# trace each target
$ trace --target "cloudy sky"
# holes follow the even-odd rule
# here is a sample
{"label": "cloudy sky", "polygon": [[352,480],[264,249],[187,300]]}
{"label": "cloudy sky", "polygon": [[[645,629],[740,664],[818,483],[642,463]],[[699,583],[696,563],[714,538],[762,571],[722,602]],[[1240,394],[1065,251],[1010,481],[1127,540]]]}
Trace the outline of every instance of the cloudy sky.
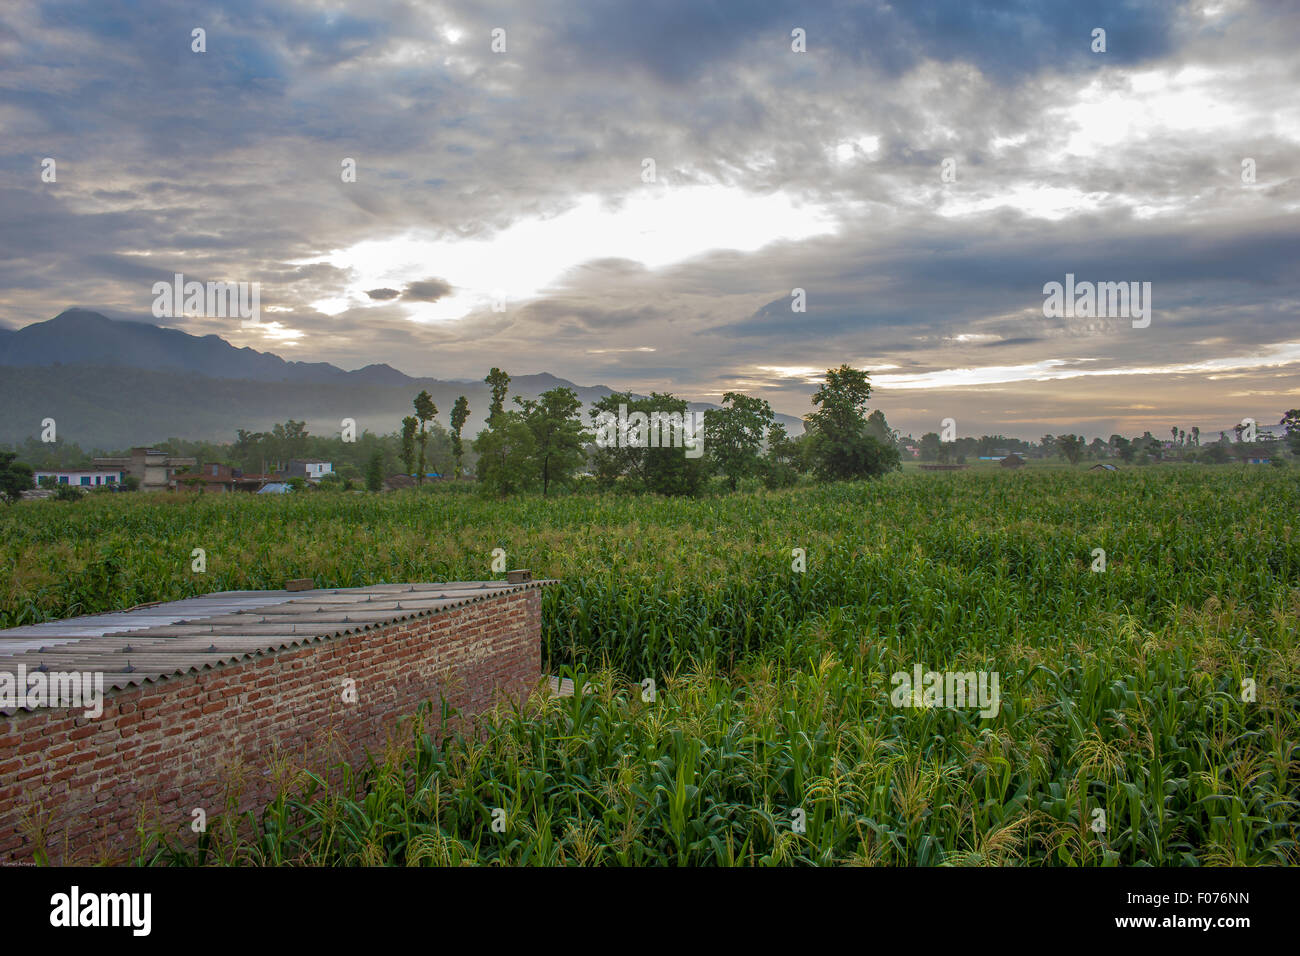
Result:
{"label": "cloudy sky", "polygon": [[[410,374],[480,379],[489,366],[710,401],[732,389],[766,397],[778,411],[803,415],[818,372],[844,362],[869,369],[890,424],[918,435],[952,416],[960,434],[1165,433],[1171,424],[1217,431],[1246,416],[1272,423],[1300,401],[1300,6],[1281,2],[827,2],[386,2],[6,2],[0,12],[0,323],[15,329],[77,304],[346,369],[384,361]],[[153,319],[153,284],[181,272],[187,280],[260,282],[261,324],[201,316]],[[1139,329],[1126,317],[1044,316],[1044,285],[1070,273],[1080,282],[1151,282],[1151,324]],[[42,181],[44,158],[55,159],[56,181]]]}

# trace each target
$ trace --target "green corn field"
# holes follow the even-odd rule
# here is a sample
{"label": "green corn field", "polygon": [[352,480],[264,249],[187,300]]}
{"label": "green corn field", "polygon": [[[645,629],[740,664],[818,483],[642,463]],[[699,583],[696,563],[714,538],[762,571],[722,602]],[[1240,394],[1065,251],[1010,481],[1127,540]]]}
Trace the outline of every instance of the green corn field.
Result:
{"label": "green corn field", "polygon": [[[1097,473],[1050,469],[1005,473],[895,474],[881,481],[762,490],[690,500],[596,494],[492,501],[453,487],[381,495],[217,496],[96,495],[77,503],[38,501],[0,510],[0,628],[222,590],[279,588],[287,578],[312,577],[319,587],[492,578],[492,551],[557,583],[544,592],[543,668],[576,680],[572,698],[544,694],[489,715],[486,735],[440,734],[447,712],[435,700],[410,723],[408,740],[360,767],[283,767],[281,794],[261,812],[218,819],[204,836],[141,828],[137,861],[144,864],[643,865],[1297,865],[1300,818],[1300,482],[1282,470],[1192,467]],[[990,718],[971,708],[894,706],[890,675],[928,669],[999,674],[1001,708]],[[206,550],[207,573],[191,572],[192,549]]]}

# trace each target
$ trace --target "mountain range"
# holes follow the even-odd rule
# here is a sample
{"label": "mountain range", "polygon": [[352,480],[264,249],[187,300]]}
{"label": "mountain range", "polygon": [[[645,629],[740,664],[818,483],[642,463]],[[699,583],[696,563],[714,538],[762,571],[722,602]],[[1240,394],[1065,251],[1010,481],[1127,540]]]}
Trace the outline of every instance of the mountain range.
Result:
{"label": "mountain range", "polygon": [[[216,335],[197,336],[144,322],[117,320],[88,309],[70,308],[51,319],[16,330],[0,330],[0,443],[16,443],[41,434],[43,419],[54,418],[58,437],[87,449],[118,449],[174,438],[232,442],[239,427],[259,432],[288,419],[305,421],[310,434],[337,435],[342,418],[355,418],[358,430],[384,434],[399,430],[402,417],[412,413],[411,399],[422,389],[430,392],[444,427],[456,396],[466,395],[471,411],[464,433],[471,436],[482,429],[491,393],[484,382],[411,377],[383,363],[348,371],[328,363],[290,362],[274,354],[235,346]],[[614,391],[605,385],[581,386],[547,373],[512,376],[509,395],[533,398],[554,387],[571,387],[586,406]],[[802,433],[803,422],[791,415],[776,415],[792,435]],[[692,402],[692,411],[718,407]]]}

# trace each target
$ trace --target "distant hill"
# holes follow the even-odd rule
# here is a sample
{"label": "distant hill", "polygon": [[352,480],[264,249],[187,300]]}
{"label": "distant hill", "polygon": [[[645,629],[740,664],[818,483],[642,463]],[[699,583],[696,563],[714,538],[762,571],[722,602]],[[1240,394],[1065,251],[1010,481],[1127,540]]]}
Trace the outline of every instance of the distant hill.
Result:
{"label": "distant hill", "polygon": [[237,348],[216,335],[194,336],[179,330],[164,328],[146,323],[114,320],[91,310],[72,308],[51,319],[0,336],[0,366],[37,367],[80,364],[125,367],[167,372],[187,372],[211,378],[310,384],[354,383],[376,385],[402,385],[412,379],[387,365],[371,365],[349,373],[328,363],[294,362],[249,348]]}
{"label": "distant hill", "polygon": [[[466,395],[472,411],[464,431],[472,436],[482,429],[491,393],[484,382],[411,377],[382,363],[347,372],[329,363],[294,362],[248,348],[237,348],[215,335],[197,336],[144,323],[115,320],[87,309],[70,309],[51,319],[15,331],[0,329],[0,405],[8,413],[0,417],[0,443],[15,443],[40,434],[42,418],[54,417],[60,438],[85,448],[121,448],[173,438],[232,442],[239,427],[259,431],[291,418],[306,421],[309,432],[326,436],[339,433],[341,418],[355,418],[358,429],[383,434],[399,430],[402,417],[411,413],[411,400],[422,388],[430,391],[444,426],[457,395]],[[513,376],[509,394],[532,398],[554,387],[571,387],[586,405],[612,393],[608,386],[580,386],[547,373]],[[793,416],[777,415],[792,435],[802,433],[802,422]],[[717,407],[704,403],[690,403],[693,410]]]}

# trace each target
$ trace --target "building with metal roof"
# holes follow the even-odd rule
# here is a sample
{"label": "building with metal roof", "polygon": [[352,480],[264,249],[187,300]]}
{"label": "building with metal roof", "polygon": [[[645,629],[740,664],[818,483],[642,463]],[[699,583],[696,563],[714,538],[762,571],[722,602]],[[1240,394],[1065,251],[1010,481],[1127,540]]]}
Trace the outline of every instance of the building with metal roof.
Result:
{"label": "building with metal roof", "polygon": [[186,823],[195,807],[217,814],[225,807],[229,767],[255,768],[238,795],[241,811],[266,805],[275,760],[291,754],[298,765],[323,771],[342,759],[356,767],[405,733],[399,726],[427,704],[457,715],[445,732],[466,728],[499,700],[519,700],[541,686],[541,588],[550,582],[532,580],[528,572],[511,572],[509,580],[389,584],[351,588],[294,590],[230,591],[0,631],[0,750],[10,758],[0,763],[0,859],[32,860],[39,852],[27,823],[33,805],[49,815],[44,838],[60,842],[72,857],[106,847],[128,859],[137,837],[135,818],[146,809],[166,821]]}

